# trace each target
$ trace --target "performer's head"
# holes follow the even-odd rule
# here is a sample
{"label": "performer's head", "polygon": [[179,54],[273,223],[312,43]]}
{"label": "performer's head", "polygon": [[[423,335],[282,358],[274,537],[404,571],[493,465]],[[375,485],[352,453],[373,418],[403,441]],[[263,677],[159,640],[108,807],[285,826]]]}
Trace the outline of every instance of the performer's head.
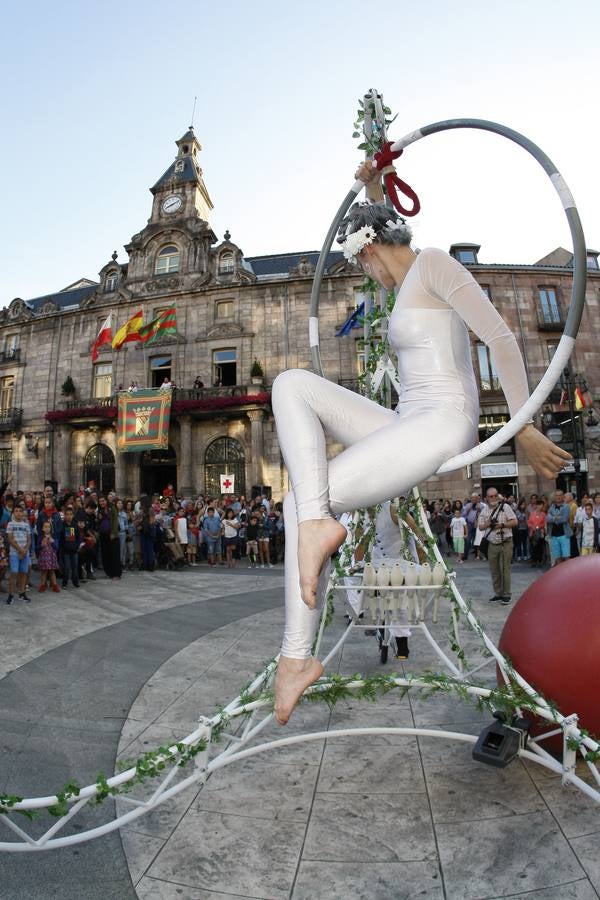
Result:
{"label": "performer's head", "polygon": [[411,227],[392,209],[381,203],[362,202],[353,205],[340,225],[337,240],[342,246],[344,255],[350,262],[358,263],[365,272],[379,282],[386,288],[390,289],[399,283],[396,270],[399,262],[414,258],[410,246],[412,235]]}

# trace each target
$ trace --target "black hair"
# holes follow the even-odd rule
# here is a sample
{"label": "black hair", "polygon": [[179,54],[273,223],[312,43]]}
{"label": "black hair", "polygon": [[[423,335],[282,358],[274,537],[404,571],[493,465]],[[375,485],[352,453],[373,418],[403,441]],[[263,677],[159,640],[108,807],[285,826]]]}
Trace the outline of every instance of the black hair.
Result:
{"label": "black hair", "polygon": [[406,220],[399,216],[393,208],[388,208],[384,203],[366,203],[362,202],[353,205],[339,227],[337,242],[343,244],[348,236],[366,226],[374,229],[376,235],[375,242],[391,245],[409,245],[412,237],[412,231]]}

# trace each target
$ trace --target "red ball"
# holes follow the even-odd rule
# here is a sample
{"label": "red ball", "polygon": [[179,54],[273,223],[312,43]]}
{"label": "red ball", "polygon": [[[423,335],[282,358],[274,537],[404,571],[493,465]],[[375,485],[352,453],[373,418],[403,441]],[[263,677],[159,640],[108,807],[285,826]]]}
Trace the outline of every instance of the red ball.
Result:
{"label": "red ball", "polygon": [[[510,658],[516,671],[548,700],[554,701],[563,715],[578,714],[579,725],[595,736],[600,736],[600,553],[570,560],[556,566],[535,581],[518,600],[507,619],[500,638],[499,650]],[[559,749],[561,740],[543,741],[541,747]],[[551,726],[544,721],[544,730],[536,726],[535,731],[548,730]],[[498,684],[504,683],[499,676]]]}

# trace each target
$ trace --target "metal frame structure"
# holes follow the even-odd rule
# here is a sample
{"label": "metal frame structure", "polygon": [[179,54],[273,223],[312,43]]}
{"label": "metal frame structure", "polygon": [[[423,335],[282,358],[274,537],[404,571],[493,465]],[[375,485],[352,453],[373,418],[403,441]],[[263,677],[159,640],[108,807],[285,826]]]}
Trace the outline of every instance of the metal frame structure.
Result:
{"label": "metal frame structure", "polygon": [[[98,826],[86,828],[75,834],[61,835],[65,827],[100,794],[132,787],[140,780],[135,766],[108,779],[104,785],[91,784],[66,800],[68,811],[36,838],[14,821],[14,813],[36,813],[57,805],[58,796],[31,798],[12,803],[9,813],[0,813],[0,820],[17,839],[0,841],[0,852],[34,852],[62,848],[100,837],[135,821],[193,785],[201,788],[212,773],[231,764],[267,751],[306,742],[360,735],[398,735],[442,738],[475,744],[479,735],[421,728],[391,727],[350,728],[296,735],[257,744],[256,740],[273,718],[272,698],[263,696],[272,683],[278,661],[273,659],[245,690],[211,718],[200,717],[198,728],[160,754],[162,773],[156,789],[145,800],[128,793],[118,798],[128,809]],[[563,784],[571,784],[600,804],[600,772],[593,759],[600,751],[600,745],[578,727],[577,714],[565,716],[557,712],[511,667],[484,630],[461,595],[433,539],[416,487],[413,495],[418,505],[420,526],[433,548],[431,562],[444,566],[444,583],[377,587],[380,598],[390,591],[395,603],[409,601],[418,622],[412,626],[423,634],[442,664],[469,697],[488,698],[492,691],[473,682],[473,675],[487,664],[496,664],[505,683],[515,682],[530,698],[537,716],[548,723],[548,730],[521,746],[517,755],[561,775]],[[426,136],[453,128],[477,128],[497,133],[521,145],[542,165],[562,200],[574,241],[574,276],[572,298],[565,330],[547,373],[517,416],[482,445],[449,461],[439,471],[449,471],[484,457],[514,435],[542,404],[568,361],[580,322],[584,302],[586,263],[585,241],[572,196],[553,163],[530,140],[497,123],[471,119],[454,119],[427,126],[405,136],[392,147],[398,150]],[[430,607],[435,621],[442,592],[449,592],[469,627],[480,636],[487,659],[466,672],[460,656],[455,663],[437,642],[425,621]],[[315,370],[321,373],[318,332],[318,300],[326,258],[343,215],[364,185],[357,181],[343,202],[326,237],[314,278],[309,325],[311,353]],[[375,627],[385,627],[389,608],[383,600],[370,604],[373,587],[358,583],[365,609],[372,613]],[[356,613],[322,663],[326,668],[346,643],[362,626]],[[389,678],[389,682],[406,689],[431,688],[431,679],[408,675]],[[557,734],[562,735],[562,759],[556,759],[542,746],[544,741]],[[182,752],[196,748],[192,773],[180,779]],[[326,593],[353,590],[338,575],[331,575]],[[592,776],[591,785],[575,772],[578,751]],[[325,691],[334,683],[325,675],[305,693],[313,694]],[[327,603],[323,607],[315,650],[318,654],[327,620]],[[452,605],[453,642],[460,648],[458,618]],[[376,112],[383,114],[381,95],[371,92]],[[349,690],[359,690],[365,681],[357,679],[344,685]],[[212,741],[216,734],[224,746]]]}

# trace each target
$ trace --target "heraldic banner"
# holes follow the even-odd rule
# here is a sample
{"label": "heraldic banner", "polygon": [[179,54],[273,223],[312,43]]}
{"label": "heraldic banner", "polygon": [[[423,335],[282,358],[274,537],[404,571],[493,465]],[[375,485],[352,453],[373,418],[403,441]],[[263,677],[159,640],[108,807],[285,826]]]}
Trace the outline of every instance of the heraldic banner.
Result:
{"label": "heraldic banner", "polygon": [[122,452],[142,451],[168,448],[169,425],[172,391],[158,390],[139,390],[132,392],[121,392],[118,396],[118,426],[117,449]]}

